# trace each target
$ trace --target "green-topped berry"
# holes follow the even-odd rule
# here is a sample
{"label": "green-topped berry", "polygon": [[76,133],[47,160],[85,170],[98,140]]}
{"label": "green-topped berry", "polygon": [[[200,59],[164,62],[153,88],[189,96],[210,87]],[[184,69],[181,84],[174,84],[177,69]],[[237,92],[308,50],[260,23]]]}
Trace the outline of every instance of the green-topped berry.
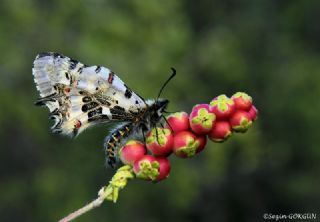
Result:
{"label": "green-topped berry", "polygon": [[189,117],[190,126],[193,132],[194,132],[201,135],[206,134],[211,130],[215,122],[216,118],[215,114],[210,112],[209,109],[209,105],[207,104],[200,104],[195,106],[194,106],[192,111]]}
{"label": "green-topped berry", "polygon": [[214,142],[223,142],[227,140],[232,134],[232,129],[230,123],[227,121],[217,121],[215,125],[211,131],[208,135],[209,139],[213,141]]}
{"label": "green-topped berry", "polygon": [[237,92],[230,98],[234,101],[235,105],[235,108],[238,110],[242,110],[247,111],[251,108],[252,104],[252,97],[247,94],[243,92]]}
{"label": "green-topped berry", "polygon": [[149,180],[156,181],[160,173],[159,170],[159,162],[153,156],[149,155],[144,155],[143,157],[139,159],[134,163],[133,170],[137,177],[138,178],[146,180]]}
{"label": "green-topped berry", "polygon": [[190,129],[189,128],[189,118],[187,113],[185,112],[177,112],[168,116],[167,119],[168,125],[167,123],[166,128],[172,129],[174,133],[176,133]]}
{"label": "green-topped berry", "polygon": [[249,113],[245,111],[239,110],[240,111],[236,111],[232,116],[230,120],[230,122],[232,129],[236,132],[240,132],[244,133],[245,132],[249,129],[252,124],[252,122],[251,117]]}
{"label": "green-topped berry", "polygon": [[178,156],[178,157],[187,158],[192,157],[197,153],[198,153],[203,150],[206,144],[206,137],[204,136],[198,136],[189,131],[184,131],[180,132],[174,136],[174,143],[173,150],[174,154]]}
{"label": "green-topped berry", "polygon": [[172,152],[173,142],[173,134],[171,130],[167,128],[161,128],[157,127],[157,128],[152,129],[148,134],[146,138],[146,143],[147,149],[151,152],[156,156],[164,156],[168,155]]}
{"label": "green-topped berry", "polygon": [[228,120],[234,111],[235,109],[235,104],[233,100],[229,98],[225,95],[220,95],[212,100],[210,103],[210,111],[216,115],[217,120]]}
{"label": "green-topped berry", "polygon": [[159,174],[156,180],[156,181],[160,181],[166,179],[169,175],[171,168],[170,162],[169,162],[168,158],[164,157],[156,157],[156,160],[159,164]]}
{"label": "green-topped berry", "polygon": [[258,117],[258,112],[257,108],[253,105],[252,106],[248,112],[252,121],[255,121]]}
{"label": "green-topped berry", "polygon": [[121,148],[119,152],[119,156],[122,162],[125,164],[133,165],[136,160],[139,159],[146,154],[146,149],[144,145],[144,144],[139,141],[135,140],[130,140]]}

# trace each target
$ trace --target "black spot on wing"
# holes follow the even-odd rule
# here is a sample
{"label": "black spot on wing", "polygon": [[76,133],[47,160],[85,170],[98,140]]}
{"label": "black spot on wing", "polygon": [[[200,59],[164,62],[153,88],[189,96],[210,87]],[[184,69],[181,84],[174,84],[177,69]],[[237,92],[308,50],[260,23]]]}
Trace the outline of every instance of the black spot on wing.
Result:
{"label": "black spot on wing", "polygon": [[131,90],[130,90],[127,88],[125,92],[125,97],[129,99],[131,98],[132,94]]}
{"label": "black spot on wing", "polygon": [[109,120],[110,118],[106,115],[98,115],[94,116],[90,118],[88,118],[88,122],[96,121],[103,120]]}
{"label": "black spot on wing", "polygon": [[101,104],[105,105],[110,106],[111,104],[108,100],[103,97],[98,97],[96,98]]}
{"label": "black spot on wing", "polygon": [[125,83],[124,85],[126,89],[125,93],[125,97],[129,99],[130,99],[132,95],[132,91]]}
{"label": "black spot on wing", "polygon": [[75,69],[77,65],[79,62],[77,60],[71,59],[70,60],[70,64],[69,69],[71,70]]}
{"label": "black spot on wing", "polygon": [[83,70],[83,67],[80,67],[77,72],[81,74]]}
{"label": "black spot on wing", "polygon": [[85,103],[90,102],[93,100],[88,96],[86,96],[82,98],[82,101]]}
{"label": "black spot on wing", "polygon": [[95,117],[93,116],[98,116],[98,115],[102,114],[102,107],[98,107],[100,108],[93,110],[89,112],[88,113],[88,119]]}
{"label": "black spot on wing", "polygon": [[138,112],[130,110],[128,111],[133,115],[138,115],[139,114],[139,110]]}
{"label": "black spot on wing", "polygon": [[112,107],[114,108],[110,108],[110,113],[112,114],[112,118],[115,119],[123,119],[127,117],[128,115],[123,107],[117,106]]}
{"label": "black spot on wing", "polygon": [[57,94],[55,93],[54,93],[50,95],[45,97],[40,98],[39,97],[35,103],[35,105],[39,106],[43,106],[46,105],[47,102],[56,102],[56,99],[53,97]]}
{"label": "black spot on wing", "polygon": [[101,66],[97,66],[97,68],[95,70],[96,73],[99,73],[101,69]]}
{"label": "black spot on wing", "polygon": [[70,79],[70,77],[68,72],[65,72],[65,76],[69,81]]}
{"label": "black spot on wing", "polygon": [[62,129],[60,128],[56,128],[58,129],[53,129],[52,132],[56,134],[58,134],[62,133]]}
{"label": "black spot on wing", "polygon": [[81,109],[83,113],[84,112],[87,112],[88,110],[87,105],[83,105]]}
{"label": "black spot on wing", "polygon": [[47,56],[53,56],[55,59],[59,57],[61,58],[65,58],[65,56],[61,54],[53,52],[41,52],[43,53],[39,53],[37,56],[37,58],[41,58]]}
{"label": "black spot on wing", "polygon": [[98,106],[98,103],[94,102],[89,102],[91,103],[84,104],[81,109],[83,112],[87,112],[87,111],[92,109]]}
{"label": "black spot on wing", "polygon": [[88,113],[88,122],[105,120],[110,120],[110,118],[106,115],[102,114],[102,107],[98,107],[100,108],[93,110],[89,112]]}
{"label": "black spot on wing", "polygon": [[114,106],[113,109],[118,110],[122,112],[125,112],[125,109],[123,107],[119,106]]}
{"label": "black spot on wing", "polygon": [[41,58],[46,56],[50,56],[53,55],[49,52],[41,52],[43,53],[39,53],[37,56],[37,58]]}
{"label": "black spot on wing", "polygon": [[63,56],[58,53],[53,53],[54,58],[60,57],[63,58],[65,57]]}
{"label": "black spot on wing", "polygon": [[58,115],[59,113],[59,109],[58,108],[54,109],[50,114],[49,112],[49,117],[52,115]]}

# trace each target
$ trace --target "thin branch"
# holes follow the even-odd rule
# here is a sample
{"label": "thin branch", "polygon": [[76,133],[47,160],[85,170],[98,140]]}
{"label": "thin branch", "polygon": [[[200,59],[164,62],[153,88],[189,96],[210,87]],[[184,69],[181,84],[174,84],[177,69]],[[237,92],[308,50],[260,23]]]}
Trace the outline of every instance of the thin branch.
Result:
{"label": "thin branch", "polygon": [[100,197],[99,197],[90,203],[81,208],[65,217],[62,219],[58,221],[61,222],[68,222],[74,219],[91,210],[95,208],[100,206],[103,202],[105,200]]}
{"label": "thin branch", "polygon": [[106,186],[102,187],[98,193],[98,198],[94,200],[88,204],[72,213],[57,222],[68,222],[73,220],[91,210],[98,207],[106,200],[112,201],[116,203],[118,196],[119,191],[124,188],[127,184],[128,180],[134,178],[134,173],[133,175],[132,167],[128,165],[125,165],[117,170],[117,171],[110,181],[108,186]]}

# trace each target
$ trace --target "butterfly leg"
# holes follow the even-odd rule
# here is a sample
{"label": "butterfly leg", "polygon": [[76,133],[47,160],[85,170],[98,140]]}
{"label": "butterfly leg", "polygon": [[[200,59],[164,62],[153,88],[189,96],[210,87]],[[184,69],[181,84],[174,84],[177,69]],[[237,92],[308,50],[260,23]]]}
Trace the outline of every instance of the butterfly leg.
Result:
{"label": "butterfly leg", "polygon": [[159,139],[159,135],[157,126],[155,126],[156,131],[156,135],[157,143],[160,144]]}
{"label": "butterfly leg", "polygon": [[165,120],[166,123],[170,128],[173,133],[173,128],[172,127],[165,116],[162,115],[161,117]]}
{"label": "butterfly leg", "polygon": [[164,129],[165,127],[161,121],[160,124],[162,128],[162,132],[165,136],[165,130]]}

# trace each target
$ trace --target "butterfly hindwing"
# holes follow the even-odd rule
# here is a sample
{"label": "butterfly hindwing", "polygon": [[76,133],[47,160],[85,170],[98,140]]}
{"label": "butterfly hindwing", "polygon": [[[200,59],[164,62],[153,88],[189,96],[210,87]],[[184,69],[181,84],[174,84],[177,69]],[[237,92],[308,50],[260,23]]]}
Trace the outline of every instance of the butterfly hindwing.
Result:
{"label": "butterfly hindwing", "polygon": [[46,105],[50,111],[49,117],[55,120],[55,124],[51,127],[53,131],[75,136],[86,128],[93,124],[115,121],[130,121],[147,107],[144,100],[125,85],[120,78],[107,68],[100,66],[87,66],[77,61],[56,53],[42,53],[37,56],[34,62],[33,71],[34,79],[40,94],[37,104],[42,105]]}

